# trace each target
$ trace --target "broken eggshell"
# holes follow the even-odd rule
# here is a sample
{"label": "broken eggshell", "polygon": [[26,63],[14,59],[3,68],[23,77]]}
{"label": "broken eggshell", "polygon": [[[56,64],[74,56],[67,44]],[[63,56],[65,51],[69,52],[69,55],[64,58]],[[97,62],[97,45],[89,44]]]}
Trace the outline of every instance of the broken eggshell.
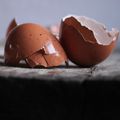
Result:
{"label": "broken eggshell", "polygon": [[107,31],[104,25],[94,20],[87,17],[81,16],[69,15],[71,16],[66,16],[66,17],[62,19],[61,23],[60,34],[60,41],[69,59],[74,63],[80,66],[85,67],[89,67],[97,64],[101,62],[107,58],[110,54],[115,46],[116,41],[118,37],[119,33],[117,29],[112,29],[112,31]]}
{"label": "broken eggshell", "polygon": [[67,61],[67,57],[62,47],[56,37],[51,34],[47,29],[39,25],[31,23],[25,23],[27,24],[23,24],[19,25],[9,33],[6,41],[4,54],[5,58],[5,64],[17,66],[20,62],[21,60],[25,60],[27,64],[31,67],[41,66],[48,67],[58,66],[62,64],[63,62]]}
{"label": "broken eggshell", "polygon": [[7,29],[6,36],[7,37],[11,30],[15,28],[17,26],[17,22],[16,22],[15,18],[13,19],[12,20],[9,25]]}

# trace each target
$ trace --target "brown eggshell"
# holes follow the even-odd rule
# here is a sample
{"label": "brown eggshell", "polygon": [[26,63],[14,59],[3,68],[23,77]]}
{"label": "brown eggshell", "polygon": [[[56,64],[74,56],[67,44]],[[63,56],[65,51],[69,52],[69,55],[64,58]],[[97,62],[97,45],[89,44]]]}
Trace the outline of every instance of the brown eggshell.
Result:
{"label": "brown eggshell", "polygon": [[7,29],[6,36],[7,37],[10,31],[16,27],[17,25],[15,18],[10,22],[10,23]]}
{"label": "brown eggshell", "polygon": [[59,24],[55,24],[48,27],[48,29],[52,34],[56,35],[60,34],[59,33],[60,24],[58,23]]}
{"label": "brown eggshell", "polygon": [[43,55],[39,52],[34,53],[32,56],[31,56],[26,59],[26,61],[30,67],[33,67],[31,68],[38,66],[42,66],[47,67],[48,66],[46,60],[45,60]]}
{"label": "brown eggshell", "polygon": [[35,67],[37,64],[42,66],[47,67],[47,66],[51,67],[59,65],[64,61],[67,61],[67,57],[66,57],[65,53],[64,53],[62,48],[58,41],[59,40],[53,39],[52,40],[52,45],[56,47],[56,52],[51,54],[49,52],[46,47],[45,45],[44,48],[39,51],[38,51],[31,56],[26,59],[28,64],[30,64],[31,67]]}
{"label": "brown eggshell", "polygon": [[[80,66],[85,67],[89,67],[97,64],[101,62],[107,58],[112,51],[115,46],[115,44],[116,40],[114,41],[113,41],[108,45],[101,45],[97,43],[97,41],[94,36],[92,31],[85,27],[80,25],[80,24],[74,17],[70,17],[61,22],[60,39],[62,45],[64,49],[65,50],[68,57],[72,62]],[[117,40],[118,33],[116,36],[116,38]]]}
{"label": "brown eggshell", "polygon": [[[17,26],[14,30],[13,29],[10,33],[7,38],[5,48],[5,63],[9,65],[13,64],[16,65],[22,60],[24,59],[29,65],[31,67],[39,66],[41,65],[45,67],[51,67],[51,65],[56,66],[60,65],[61,64],[66,61],[67,61],[67,58],[65,53],[63,49],[58,41],[55,36],[54,36],[45,28],[39,25],[31,23],[28,23]],[[52,62],[54,63],[48,64],[46,65],[46,61]],[[43,56],[48,56],[47,55],[51,57],[45,57]],[[53,56],[54,60],[52,58]],[[50,60],[52,59],[53,61]]]}

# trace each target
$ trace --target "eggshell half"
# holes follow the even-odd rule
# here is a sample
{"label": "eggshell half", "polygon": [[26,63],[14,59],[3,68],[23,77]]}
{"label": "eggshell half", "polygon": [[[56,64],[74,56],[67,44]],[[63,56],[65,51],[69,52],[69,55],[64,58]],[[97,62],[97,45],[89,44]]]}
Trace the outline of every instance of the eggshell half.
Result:
{"label": "eggshell half", "polygon": [[[68,16],[64,18],[63,18],[61,22],[60,37],[60,41],[69,59],[74,63],[80,66],[85,67],[89,67],[97,64],[101,62],[107,58],[110,54],[115,46],[116,41],[118,37],[119,32],[116,30],[110,32],[105,29],[103,25],[91,19],[85,17],[73,16]],[[109,33],[112,33],[110,36]],[[94,35],[98,35],[97,37]],[[95,39],[98,38],[100,39]]]}
{"label": "eggshell half", "polygon": [[51,34],[48,30],[40,25],[31,23],[25,23],[27,24],[22,24],[17,26],[16,28],[11,31],[7,38],[5,48],[5,63],[8,65],[15,65],[19,64],[20,60],[25,60],[28,64],[31,67],[35,67],[39,65],[46,67],[49,67],[61,65],[63,62],[67,61],[67,57],[62,47],[56,37]]}

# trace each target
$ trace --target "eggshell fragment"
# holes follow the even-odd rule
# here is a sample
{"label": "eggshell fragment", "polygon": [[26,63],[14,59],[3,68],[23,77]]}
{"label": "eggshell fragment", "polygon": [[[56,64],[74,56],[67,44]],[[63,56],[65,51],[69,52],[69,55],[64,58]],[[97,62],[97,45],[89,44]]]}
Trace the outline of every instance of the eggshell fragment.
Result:
{"label": "eggshell fragment", "polygon": [[115,46],[116,41],[118,37],[119,32],[115,29],[112,29],[112,31],[107,31],[104,25],[92,19],[82,16],[77,16],[71,15],[62,19],[61,23],[60,34],[60,41],[69,59],[74,63],[80,66],[85,67],[89,67],[97,64],[101,62],[107,58],[112,51]]}
{"label": "eggshell fragment", "polygon": [[16,27],[17,25],[15,18],[13,19],[12,20],[9,25],[7,29],[6,36],[7,37],[10,31]]}
{"label": "eggshell fragment", "polygon": [[46,61],[44,57],[40,52],[37,52],[35,53],[31,56],[26,59],[26,61],[31,68],[32,66],[32,68],[36,66],[42,66],[47,67],[48,66]]}
{"label": "eggshell fragment", "polygon": [[5,63],[8,65],[15,65],[17,66],[20,62],[21,60],[25,60],[27,64],[31,67],[42,66],[47,67],[51,67],[60,65],[64,62],[67,61],[67,57],[64,51],[56,37],[51,34],[47,29],[39,25],[31,23],[27,23],[25,24],[19,25],[14,29],[11,31],[7,38],[5,48]]}

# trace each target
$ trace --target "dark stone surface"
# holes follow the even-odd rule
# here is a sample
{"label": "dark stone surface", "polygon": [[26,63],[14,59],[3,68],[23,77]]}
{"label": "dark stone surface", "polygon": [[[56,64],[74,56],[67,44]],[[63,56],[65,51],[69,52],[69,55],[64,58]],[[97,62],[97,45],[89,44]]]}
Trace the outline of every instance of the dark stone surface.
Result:
{"label": "dark stone surface", "polygon": [[22,65],[23,66],[15,67],[5,66],[3,62],[3,57],[0,58],[0,100],[1,98],[0,107],[0,120],[14,120],[18,119],[33,120],[100,120],[104,119],[108,120],[120,120],[120,61],[120,57],[119,53],[115,53],[106,60],[106,61],[92,68],[80,68],[71,64],[67,69],[64,65],[56,68],[44,69],[34,69],[26,68]]}
{"label": "dark stone surface", "polygon": [[29,80],[10,78],[9,79],[5,78],[1,78],[0,81],[0,96],[1,100],[0,105],[0,119],[10,119],[14,120],[19,119],[40,120],[94,120],[99,120],[106,119],[115,120],[120,119],[120,113],[119,115],[120,109],[120,82],[118,81],[106,81],[102,80],[94,81],[96,80],[91,81],[85,80],[81,83],[77,81],[65,81],[61,80],[55,81],[50,81],[29,79]]}

